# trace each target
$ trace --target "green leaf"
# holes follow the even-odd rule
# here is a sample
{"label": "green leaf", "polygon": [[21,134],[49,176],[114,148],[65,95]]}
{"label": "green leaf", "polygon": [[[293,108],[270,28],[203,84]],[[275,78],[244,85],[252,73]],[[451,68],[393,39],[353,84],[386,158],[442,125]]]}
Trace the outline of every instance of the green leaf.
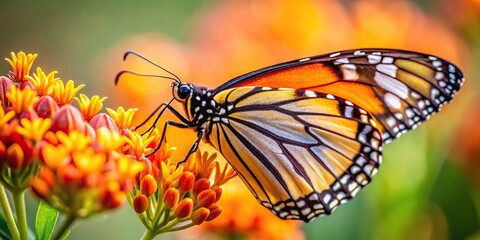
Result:
{"label": "green leaf", "polygon": [[0,239],[12,240],[11,235],[4,215],[3,212],[1,212],[0,217]]}
{"label": "green leaf", "polygon": [[46,240],[50,239],[52,233],[56,223],[58,216],[59,212],[43,201],[41,201],[38,207],[35,224],[36,236],[38,240]]}

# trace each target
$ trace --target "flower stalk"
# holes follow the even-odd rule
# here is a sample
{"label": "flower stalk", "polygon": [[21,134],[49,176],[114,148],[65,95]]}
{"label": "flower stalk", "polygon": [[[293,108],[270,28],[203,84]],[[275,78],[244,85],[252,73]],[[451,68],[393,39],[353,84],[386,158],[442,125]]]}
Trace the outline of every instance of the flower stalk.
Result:
{"label": "flower stalk", "polygon": [[28,239],[28,231],[26,214],[25,201],[25,192],[23,191],[16,191],[12,193],[13,197],[14,205],[15,207],[17,220],[18,228],[20,235],[20,239],[24,240]]}
{"label": "flower stalk", "polygon": [[12,212],[10,206],[5,190],[4,186],[0,184],[0,205],[2,209],[6,219],[7,225],[11,234],[13,239],[17,240],[20,239],[20,235]]}

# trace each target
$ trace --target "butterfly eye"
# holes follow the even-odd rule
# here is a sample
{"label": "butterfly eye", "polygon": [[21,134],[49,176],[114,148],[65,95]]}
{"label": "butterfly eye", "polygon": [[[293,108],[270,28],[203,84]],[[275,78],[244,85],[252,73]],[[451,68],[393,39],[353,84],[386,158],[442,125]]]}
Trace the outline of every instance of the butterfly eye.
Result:
{"label": "butterfly eye", "polygon": [[179,87],[178,90],[177,94],[180,99],[186,99],[189,95],[191,90],[190,87],[186,85],[183,85]]}

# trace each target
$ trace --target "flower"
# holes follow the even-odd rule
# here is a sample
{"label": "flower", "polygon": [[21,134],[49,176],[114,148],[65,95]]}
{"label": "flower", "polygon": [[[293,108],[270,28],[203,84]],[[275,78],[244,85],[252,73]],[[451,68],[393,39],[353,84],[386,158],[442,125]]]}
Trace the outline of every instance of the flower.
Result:
{"label": "flower", "polygon": [[5,58],[6,61],[11,65],[12,69],[12,70],[10,74],[13,80],[14,79],[19,82],[26,81],[25,77],[29,75],[31,67],[32,67],[34,61],[38,55],[36,54],[25,54],[25,53],[21,51],[15,55],[12,51],[11,55],[11,59]]}
{"label": "flower", "polygon": [[97,95],[93,96],[90,100],[86,95],[80,93],[80,98],[76,97],[74,98],[77,102],[84,119],[87,121],[91,120],[103,107],[103,102],[108,98],[104,97],[100,99]]}
{"label": "flower", "polygon": [[65,85],[62,81],[58,81],[58,82],[53,89],[53,91],[52,96],[55,100],[60,106],[71,103],[74,99],[75,95],[86,85],[82,84],[76,87],[74,87],[74,82],[70,79]]}
{"label": "flower", "polygon": [[54,75],[58,73],[57,71],[53,71],[48,74],[48,75],[44,73],[40,67],[37,67],[36,71],[37,72],[32,74],[32,76],[26,76],[25,78],[31,83],[33,87],[36,91],[39,96],[50,95],[52,94],[53,90],[56,85],[60,80],[61,79],[55,77]]}

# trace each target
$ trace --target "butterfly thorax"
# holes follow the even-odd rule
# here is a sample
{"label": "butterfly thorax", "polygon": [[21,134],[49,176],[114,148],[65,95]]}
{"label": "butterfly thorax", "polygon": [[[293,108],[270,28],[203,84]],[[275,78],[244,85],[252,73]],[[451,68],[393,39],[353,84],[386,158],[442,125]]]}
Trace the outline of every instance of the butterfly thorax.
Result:
{"label": "butterfly thorax", "polygon": [[[213,90],[206,87],[194,85],[194,84],[181,83],[173,87],[173,92],[175,99],[183,103],[185,112],[186,112],[186,117],[189,121],[190,127],[194,128],[197,132],[204,131],[208,129],[208,124],[211,120],[217,116],[220,110],[220,106],[213,98]],[[187,91],[187,86],[189,91],[187,96],[179,96],[181,95],[180,91]]]}

